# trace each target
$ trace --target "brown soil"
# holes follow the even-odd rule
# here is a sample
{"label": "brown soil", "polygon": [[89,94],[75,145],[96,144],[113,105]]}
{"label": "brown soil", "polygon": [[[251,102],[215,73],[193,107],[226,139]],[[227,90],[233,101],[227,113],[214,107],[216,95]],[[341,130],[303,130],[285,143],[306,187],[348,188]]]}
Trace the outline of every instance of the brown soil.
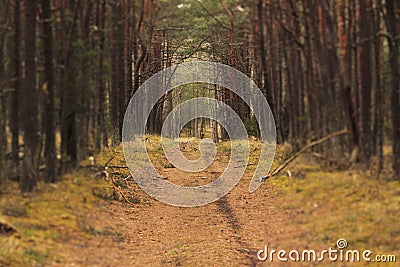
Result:
{"label": "brown soil", "polygon": [[[64,259],[49,263],[53,266],[260,266],[264,265],[273,266],[278,263],[261,262],[257,258],[257,252],[267,244],[284,248],[300,248],[305,246],[300,241],[305,232],[291,224],[291,215],[280,208],[281,204],[272,187],[265,183],[255,192],[250,194],[247,190],[251,177],[248,173],[233,190],[219,201],[205,206],[194,208],[182,208],[166,205],[151,198],[139,190],[134,194],[139,204],[129,205],[118,202],[104,202],[98,207],[81,217],[85,228],[94,233],[91,238],[74,239],[66,242],[62,250],[55,253],[59,255],[65,250]],[[175,172],[172,177],[179,178]]]}

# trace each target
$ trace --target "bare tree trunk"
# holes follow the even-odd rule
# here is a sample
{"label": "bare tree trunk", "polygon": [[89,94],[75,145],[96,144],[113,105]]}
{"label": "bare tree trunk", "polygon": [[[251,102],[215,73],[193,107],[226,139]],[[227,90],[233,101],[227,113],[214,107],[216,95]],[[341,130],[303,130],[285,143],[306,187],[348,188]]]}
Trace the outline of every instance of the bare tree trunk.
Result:
{"label": "bare tree trunk", "polygon": [[[80,129],[78,136],[77,134],[78,148],[78,161],[86,158],[88,154],[89,150],[90,127],[92,115],[92,109],[91,107],[93,98],[90,90],[83,90],[77,94],[78,96],[78,107],[83,106],[88,108],[82,111],[78,108],[77,113],[78,115],[76,119]],[[82,41],[84,50],[90,52],[92,51],[90,28],[91,28],[93,16],[92,14],[94,2],[92,1],[86,1],[83,5],[82,12],[80,13],[79,26],[81,33],[76,37]],[[91,77],[92,57],[88,57],[86,53],[76,53],[76,59],[79,63],[80,67],[80,74],[79,72],[76,88],[90,88],[91,82],[92,84]]]}
{"label": "bare tree trunk", "polygon": [[23,119],[24,141],[24,152],[23,167],[20,180],[20,187],[23,192],[29,192],[34,190],[36,186],[37,180],[38,141],[38,93],[36,87],[36,63],[35,59],[36,49],[36,24],[37,0],[25,0],[25,10],[26,14],[25,23],[26,30],[25,37],[25,64],[26,68],[24,88],[24,98]]}
{"label": "bare tree trunk", "polygon": [[386,21],[388,30],[390,34],[389,42],[390,54],[389,58],[392,77],[391,84],[391,107],[392,123],[393,161],[392,165],[394,173],[397,178],[400,178],[400,102],[400,84],[399,61],[399,54],[400,42],[398,37],[399,33],[399,28],[398,20],[396,12],[398,13],[400,9],[399,2],[395,0],[386,0]]}
{"label": "bare tree trunk", "polygon": [[[375,36],[374,46],[375,54],[375,66],[374,64],[375,72],[375,103],[374,134],[376,142],[375,143],[375,151],[378,156],[378,169],[377,171],[379,175],[383,169],[383,123],[384,117],[383,100],[383,94],[381,73],[382,67],[382,56],[381,58],[382,50],[382,41],[380,36]],[[382,5],[381,0],[377,0],[377,7],[375,8],[374,23],[374,34],[380,32],[381,19],[381,15],[380,8]]]}
{"label": "bare tree trunk", "polygon": [[[259,44],[261,55],[262,68],[263,74],[263,90],[266,96],[268,102],[271,108],[271,110],[275,118],[275,113],[276,113],[271,84],[268,69],[267,57],[265,45],[264,22],[264,13],[263,0],[258,0],[257,6],[258,8],[258,19],[260,35],[259,38]],[[282,143],[282,135],[279,127],[279,123],[277,123],[277,139],[278,143]]]}
{"label": "bare tree trunk", "polygon": [[352,145],[353,149],[350,160],[351,165],[357,161],[360,147],[359,140],[360,140],[359,136],[359,132],[357,114],[354,106],[353,98],[351,93],[351,89],[350,87],[346,87],[346,97],[348,108],[348,115],[349,113],[352,129]]}
{"label": "bare tree trunk", "polygon": [[77,0],[76,2],[67,2],[68,8],[73,14],[72,21],[69,22],[63,15],[65,11],[63,6],[61,9],[61,20],[66,31],[65,36],[62,36],[61,44],[63,49],[62,53],[61,64],[65,66],[61,73],[63,78],[61,86],[61,144],[62,164],[59,169],[63,170],[65,166],[62,165],[68,162],[74,165],[78,162],[77,133],[77,124],[76,120],[77,114],[77,105],[78,97],[74,82],[76,79],[76,74],[73,72],[77,70],[72,66],[74,53],[73,48],[73,44],[75,37],[79,12],[81,7],[81,0]]}
{"label": "bare tree trunk", "polygon": [[[6,178],[5,174],[6,170],[6,164],[5,160],[6,150],[7,149],[6,144],[6,113],[4,95],[3,89],[4,88],[0,87],[0,194],[2,193],[6,184]],[[0,73],[4,73],[4,69],[3,66],[5,66],[1,63],[0,64]],[[0,62],[3,62],[2,61],[4,57],[2,50],[0,52]],[[3,81],[3,80],[0,74],[0,83],[4,82]]]}
{"label": "bare tree trunk", "polygon": [[45,133],[46,137],[45,144],[45,155],[46,167],[45,182],[56,182],[56,154],[55,131],[55,125],[54,116],[55,112],[54,105],[54,87],[53,64],[53,40],[52,25],[51,4],[50,0],[43,0],[41,1],[43,16],[43,37],[45,80],[45,91],[46,95],[45,104]]}
{"label": "bare tree trunk", "polygon": [[4,43],[5,43],[7,19],[6,20],[7,12],[6,2],[0,2],[0,27],[4,25],[3,29],[0,28],[0,195],[5,188],[6,182],[5,170],[6,166],[5,161],[5,156],[7,148],[6,131],[6,109],[5,104],[4,89],[6,81],[5,82],[6,77],[5,72],[5,62]]}
{"label": "bare tree trunk", "polygon": [[[316,75],[314,59],[313,54],[312,31],[311,20],[308,15],[304,18],[305,22],[305,33],[307,37],[305,43],[305,54],[307,65],[307,74],[308,94],[307,96],[309,108],[310,123],[309,127],[311,132],[314,133],[317,131],[317,117],[318,113],[316,112],[318,109],[318,92],[316,89],[316,79],[317,79]],[[303,0],[303,8],[305,13],[310,12],[307,8]]]}
{"label": "bare tree trunk", "polygon": [[[15,1],[14,14],[14,24],[15,30],[13,43],[14,43],[13,65],[14,71],[13,76],[14,80],[12,98],[12,103],[10,115],[10,128],[12,135],[12,149],[13,167],[13,171],[18,177],[19,163],[19,108],[19,98],[21,87],[21,82],[23,78],[21,71],[21,40],[20,13],[20,9],[21,1]],[[19,178],[17,177],[11,177],[14,178]]]}
{"label": "bare tree trunk", "polygon": [[[216,122],[214,119],[213,124],[213,139],[214,143],[219,143],[219,133],[217,120]],[[214,96],[215,100],[219,101],[218,92],[218,88],[217,84],[214,84]],[[217,102],[215,102],[215,110],[217,110]]]}
{"label": "bare tree trunk", "polygon": [[134,16],[133,12],[135,12],[134,8],[132,7],[135,5],[135,1],[129,0],[127,0],[127,14],[126,19],[127,17],[126,28],[126,41],[125,39],[126,45],[125,43],[126,51],[126,84],[127,90],[126,101],[128,105],[130,100],[133,95],[133,79],[132,75],[133,71],[132,72],[133,64],[133,60],[132,56],[133,52],[133,38],[134,30],[133,30],[135,26],[133,22],[133,18]]}
{"label": "bare tree trunk", "polygon": [[106,92],[104,78],[104,64],[105,42],[105,32],[106,6],[106,2],[107,1],[103,0],[98,3],[97,18],[97,24],[100,30],[100,42],[99,46],[98,73],[98,99],[97,128],[96,150],[99,151],[104,147],[107,147],[108,143],[107,127],[106,122],[106,103],[105,98]]}
{"label": "bare tree trunk", "polygon": [[119,114],[119,101],[120,85],[119,81],[120,75],[120,65],[124,63],[118,62],[119,58],[119,41],[121,37],[119,36],[120,32],[120,24],[119,7],[120,3],[113,2],[111,5],[112,11],[112,26],[111,49],[111,80],[110,103],[111,126],[112,128],[112,145],[118,145],[120,140],[119,135],[120,134],[119,127],[120,123]]}
{"label": "bare tree trunk", "polygon": [[[133,77],[134,75],[133,86],[133,93],[134,95],[139,88],[140,84],[140,71],[142,64],[146,57],[147,53],[147,48],[145,44],[140,40],[139,35],[142,36],[144,32],[144,28],[143,26],[146,15],[146,11],[148,4],[147,5],[148,0],[141,0],[141,11],[139,20],[137,26],[138,27],[134,26],[133,54],[134,54],[134,72]],[[133,20],[135,24],[136,21],[135,10]],[[141,53],[139,57],[139,50],[141,50]]]}
{"label": "bare tree trunk", "polygon": [[371,48],[371,8],[368,1],[361,0],[359,1],[360,15],[359,25],[360,31],[360,35],[361,47],[359,55],[359,62],[360,70],[359,76],[360,80],[359,89],[360,97],[359,95],[360,103],[361,140],[362,152],[368,161],[371,153],[371,100],[372,83],[371,76],[372,78],[371,65],[372,61],[371,58],[373,52]]}
{"label": "bare tree trunk", "polygon": [[118,71],[118,98],[119,96],[118,103],[118,132],[117,141],[119,144],[122,140],[122,135],[123,121],[126,107],[127,99],[127,92],[126,63],[125,56],[125,40],[124,42],[125,32],[126,18],[124,9],[126,8],[125,1],[120,1],[121,3],[117,6],[118,12],[116,13],[120,14],[119,19],[118,25],[119,25],[118,31],[117,52],[118,57],[117,60],[117,64],[119,64]]}

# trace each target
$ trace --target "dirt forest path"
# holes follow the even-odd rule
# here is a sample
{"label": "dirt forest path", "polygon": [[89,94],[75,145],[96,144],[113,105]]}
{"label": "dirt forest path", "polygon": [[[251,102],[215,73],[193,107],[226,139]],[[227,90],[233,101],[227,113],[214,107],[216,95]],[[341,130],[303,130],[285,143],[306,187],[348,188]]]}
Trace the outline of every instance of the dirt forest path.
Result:
{"label": "dirt forest path", "polygon": [[195,208],[183,208],[166,205],[153,199],[140,190],[136,194],[140,200],[138,204],[128,206],[118,202],[107,203],[85,215],[85,222],[96,231],[104,234],[76,243],[66,251],[74,251],[73,255],[68,255],[61,266],[275,266],[280,264],[273,262],[260,262],[257,258],[257,251],[263,248],[267,244],[285,248],[301,248],[305,245],[298,242],[305,233],[291,222],[291,215],[280,208],[281,203],[273,189],[268,183],[264,183],[256,192],[249,194],[247,190],[251,177],[246,173],[234,190],[218,201],[208,205]]}

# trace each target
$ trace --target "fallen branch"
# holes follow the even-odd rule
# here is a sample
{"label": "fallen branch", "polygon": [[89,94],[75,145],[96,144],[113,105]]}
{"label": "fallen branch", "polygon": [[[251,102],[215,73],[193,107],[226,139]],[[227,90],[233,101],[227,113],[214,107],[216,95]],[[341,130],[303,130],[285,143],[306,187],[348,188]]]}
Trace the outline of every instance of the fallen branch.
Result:
{"label": "fallen branch", "polygon": [[111,175],[111,182],[112,180],[114,190],[118,191],[118,192],[124,199],[128,204],[134,204],[130,201],[129,200],[124,193],[116,183],[113,177]]}
{"label": "fallen branch", "polygon": [[233,168],[239,168],[251,166],[255,165],[257,164],[252,163],[248,163],[248,164],[236,166]]}
{"label": "fallen branch", "polygon": [[114,156],[113,156],[105,163],[104,168],[108,167],[108,164],[116,157]]}
{"label": "fallen branch", "polygon": [[288,158],[278,165],[278,167],[274,169],[274,171],[262,180],[264,180],[276,176],[292,162],[301,154],[305,152],[309,149],[313,147],[321,144],[333,138],[344,134],[348,134],[350,132],[346,129],[330,134],[318,140],[312,142],[308,144]]}
{"label": "fallen branch", "polygon": [[127,169],[130,167],[124,166],[108,166],[108,168],[114,169],[112,168],[119,169]]}
{"label": "fallen branch", "polygon": [[0,221],[0,236],[10,236],[18,232],[17,231],[16,229],[15,229],[11,226],[5,223]]}

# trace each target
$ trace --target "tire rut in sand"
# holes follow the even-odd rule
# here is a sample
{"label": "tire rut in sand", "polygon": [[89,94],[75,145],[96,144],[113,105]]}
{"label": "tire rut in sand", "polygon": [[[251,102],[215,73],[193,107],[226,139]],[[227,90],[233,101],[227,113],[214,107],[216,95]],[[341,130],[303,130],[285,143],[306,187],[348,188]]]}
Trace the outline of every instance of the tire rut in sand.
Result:
{"label": "tire rut in sand", "polygon": [[257,253],[255,249],[251,248],[251,246],[241,238],[240,232],[241,230],[241,226],[238,218],[235,216],[234,211],[228,201],[225,195],[224,197],[217,201],[216,203],[218,207],[218,210],[227,220],[228,225],[232,228],[235,234],[235,240],[239,247],[246,247],[247,249],[238,250],[242,253],[245,254],[246,259],[248,260],[250,265],[247,266],[257,266],[257,262],[254,256]]}

